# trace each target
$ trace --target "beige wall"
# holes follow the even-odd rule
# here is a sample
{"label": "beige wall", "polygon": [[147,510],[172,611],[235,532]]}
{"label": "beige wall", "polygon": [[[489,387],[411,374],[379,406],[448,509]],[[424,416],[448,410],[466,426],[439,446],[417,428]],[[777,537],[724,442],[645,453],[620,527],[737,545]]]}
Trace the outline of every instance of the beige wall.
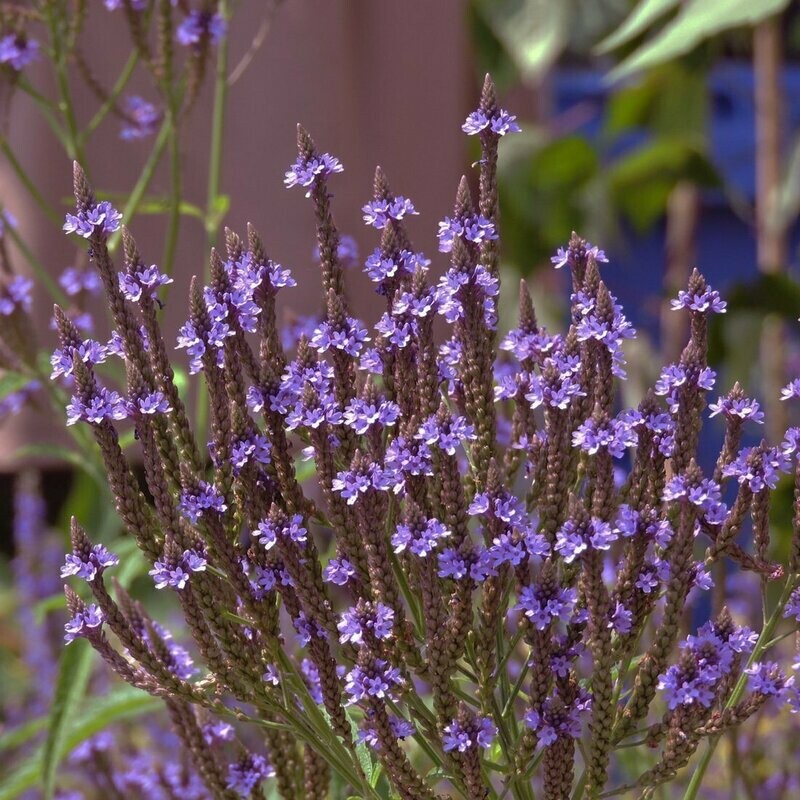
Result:
{"label": "beige wall", "polygon": [[[271,32],[246,73],[231,89],[222,189],[232,197],[227,224],[240,231],[250,219],[263,234],[270,255],[293,269],[301,287],[286,292],[287,303],[303,314],[318,310],[318,283],[310,255],[314,242],[311,208],[300,190],[286,191],[282,184],[283,171],[294,158],[295,122],[302,122],[321,147],[342,159],[346,171],[333,179],[335,214],[343,232],[356,235],[363,257],[377,244],[377,233],[361,223],[360,206],[369,199],[374,165],[382,164],[395,191],[411,197],[421,214],[409,223],[415,244],[436,261],[436,221],[451,211],[458,177],[467,166],[465,138],[459,124],[478,97],[468,56],[464,1],[452,0],[287,0],[276,14]],[[12,102],[8,138],[36,183],[55,202],[69,193],[70,165],[27,98],[18,95]],[[20,219],[22,233],[54,276],[77,258],[72,243],[47,224],[3,163],[0,174],[3,203]],[[132,186],[149,151],[146,143],[125,143],[117,138],[118,124],[113,120],[90,142],[89,161],[93,180],[104,189],[123,192]],[[190,121],[183,160],[186,199],[202,205],[205,200],[212,86],[207,85]],[[126,36],[121,16],[95,8],[84,38],[92,68],[110,84],[124,58]],[[205,238],[197,220],[184,220],[166,326],[171,337],[184,317],[184,299],[190,275],[202,271]],[[8,421],[0,432],[0,468],[8,468],[13,447],[32,440],[47,441],[60,436],[61,419],[43,421],[29,414]],[[259,0],[246,0],[231,29],[233,64],[246,51],[260,23],[263,5]],[[139,217],[133,223],[133,231],[146,259],[159,261],[164,225],[156,219]],[[355,273],[350,281],[356,311],[372,322],[377,308],[367,280]],[[36,297],[40,328],[49,348],[54,335],[46,329],[50,301],[41,294]],[[86,119],[96,107],[96,100],[85,91],[76,95],[81,118]],[[168,174],[161,170],[152,188],[156,194],[167,192]],[[46,65],[38,65],[31,74],[39,86],[47,80]],[[145,79],[133,88],[153,100]]]}

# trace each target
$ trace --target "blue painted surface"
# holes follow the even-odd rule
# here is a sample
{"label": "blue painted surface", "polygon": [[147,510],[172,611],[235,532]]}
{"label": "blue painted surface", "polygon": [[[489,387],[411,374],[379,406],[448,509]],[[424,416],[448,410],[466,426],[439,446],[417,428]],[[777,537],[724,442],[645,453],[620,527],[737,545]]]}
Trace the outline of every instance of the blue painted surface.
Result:
{"label": "blue painted surface", "polygon": [[[710,140],[712,161],[727,182],[752,203],[755,189],[753,72],[748,63],[731,62],[716,67],[709,76],[711,98]],[[715,288],[723,292],[732,283],[753,279],[757,275],[755,237],[751,225],[735,216],[719,191],[704,191],[697,245],[697,265]],[[642,236],[629,231],[623,247],[606,247],[611,263],[606,269],[611,285],[636,325],[655,335],[664,262],[664,225],[660,224]],[[563,112],[579,103],[592,105],[595,111],[579,131],[591,139],[599,138],[608,91],[600,72],[562,70],[554,77],[555,110]],[[800,67],[789,66],[784,70],[785,112],[786,130],[792,133],[800,130]],[[643,143],[647,134],[634,132],[615,144],[613,155]],[[800,245],[800,225],[792,229],[790,253],[794,262]],[[787,150],[792,141],[791,134],[787,139]]]}

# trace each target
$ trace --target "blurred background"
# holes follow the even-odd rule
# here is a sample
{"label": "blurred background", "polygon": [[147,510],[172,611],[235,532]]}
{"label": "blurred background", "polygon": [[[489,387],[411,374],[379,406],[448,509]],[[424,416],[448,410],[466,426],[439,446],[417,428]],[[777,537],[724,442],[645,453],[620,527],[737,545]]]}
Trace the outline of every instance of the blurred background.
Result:
{"label": "blurred background", "polygon": [[[735,376],[766,406],[771,440],[779,439],[788,422],[778,389],[800,373],[796,331],[800,297],[796,272],[800,205],[800,4],[786,0],[529,0],[327,0],[242,1],[230,23],[227,108],[218,190],[212,199],[209,187],[215,101],[213,62],[179,140],[183,199],[202,213],[184,212],[177,241],[165,330],[177,333],[190,277],[203,272],[209,244],[221,245],[223,224],[242,232],[249,220],[261,231],[270,256],[293,270],[299,284],[282,309],[287,321],[319,312],[313,248],[313,222],[301,192],[285,193],[281,176],[294,157],[295,123],[302,122],[321,148],[341,158],[346,170],[335,182],[334,210],[342,232],[354,237],[362,263],[376,243],[361,221],[361,206],[370,199],[373,168],[382,165],[395,192],[410,197],[421,214],[408,223],[415,245],[433,259],[434,275],[446,266],[436,247],[436,222],[450,213],[460,174],[476,179],[477,144],[460,131],[465,115],[475,107],[484,73],[492,72],[504,108],[517,115],[523,131],[501,146],[501,219],[505,328],[513,325],[517,279],[528,278],[542,322],[559,328],[567,306],[566,276],[553,270],[549,259],[574,230],[609,254],[603,274],[641,335],[631,356],[629,393],[638,393],[661,363],[677,358],[685,340],[684,318],[666,309],[696,265],[728,301],[728,312],[714,321],[711,357],[725,390]],[[0,377],[0,547],[8,586],[13,569],[43,570],[40,539],[25,539],[25,524],[54,527],[61,561],[66,505],[83,509],[96,528],[115,524],[79,454],[69,453],[61,419],[35,395],[25,404],[15,401],[20,383],[9,373]],[[1,230],[4,255],[21,274],[43,271],[56,281],[68,266],[85,267],[85,257],[45,215],[25,177],[59,214],[70,206],[71,162],[35,95],[54,97],[57,87],[51,65],[42,58],[26,69],[24,83],[4,87],[0,203],[18,222]],[[110,198],[125,198],[147,168],[154,170],[147,197],[167,196],[173,176],[166,158],[151,163],[153,139],[120,141],[120,122],[111,114],[93,132],[86,149],[91,180]],[[108,12],[97,1],[85,21],[83,62],[67,65],[78,123],[92,119],[100,103],[86,73],[111,86],[131,51],[125,14]],[[4,687],[21,685],[18,628],[10,623],[21,603],[10,591],[0,594],[0,666],[9,677]],[[146,260],[160,261],[169,223],[155,199],[130,222]],[[58,581],[52,564],[42,587],[28,581],[37,622],[58,606]],[[37,288],[32,311],[40,347],[52,349],[51,299]],[[370,323],[375,322],[371,288],[354,267],[349,283],[356,311]],[[12,514],[14,488],[33,467],[45,502],[33,512],[23,497]],[[151,99],[147,74],[134,73],[128,91]],[[100,312],[103,303],[86,291],[78,310]],[[776,528],[789,530],[789,489]],[[766,797],[792,790],[787,776],[783,784]],[[109,334],[98,317],[98,340]]]}

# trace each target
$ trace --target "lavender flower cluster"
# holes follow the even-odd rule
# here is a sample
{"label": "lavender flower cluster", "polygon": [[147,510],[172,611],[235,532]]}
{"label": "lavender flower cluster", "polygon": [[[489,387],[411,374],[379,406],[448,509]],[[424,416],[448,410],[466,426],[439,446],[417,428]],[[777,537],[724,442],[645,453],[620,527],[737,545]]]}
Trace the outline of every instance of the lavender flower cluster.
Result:
{"label": "lavender flower cluster", "polygon": [[[769,520],[770,497],[782,475],[794,471],[796,508],[800,509],[799,429],[790,430],[782,444],[742,447],[744,428],[764,421],[759,406],[736,385],[708,408],[725,422],[724,442],[716,462],[703,469],[698,447],[708,395],[717,379],[707,360],[708,318],[726,305],[697,271],[672,306],[689,318],[688,344],[634,408],[619,409],[619,383],[625,379],[625,344],[636,332],[599,274],[603,252],[575,235],[553,260],[571,272],[571,318],[566,334],[551,334],[538,323],[527,287],[521,286],[518,326],[498,335],[499,253],[497,157],[500,138],[519,129],[514,117],[499,107],[488,77],[478,106],[462,127],[481,141],[477,204],[466,178],[458,186],[454,211],[438,225],[439,251],[449,254],[449,266],[437,282],[405,226],[417,209],[407,197],[393,194],[380,168],[363,219],[381,235],[364,268],[386,308],[372,329],[351,315],[328,184],[343,167],[298,128],[298,155],[284,182],[304,189],[315,213],[324,317],[289,353],[275,317],[278,292],[295,284],[288,271],[270,259],[255,228],[244,239],[227,230],[225,255],[211,251],[209,286],[192,281],[188,319],[177,340],[207,387],[211,442],[201,444],[177,387],[159,317],[158,289],[169,279],[144,261],[130,233],[123,225],[124,268],[118,273],[106,244],[120,217],[108,204],[96,202],[79,165],[75,169],[76,210],[64,228],[86,238],[116,325],[114,351],[83,338],[64,312],[55,310],[60,340],[53,373],[74,387],[67,420],[89,425],[100,449],[122,523],[147,558],[156,588],[172,592],[184,615],[193,655],[117,583],[110,592],[105,575],[118,561],[75,522],[63,575],[83,578],[91,603],[68,587],[66,639],[85,638],[125,681],[163,699],[211,797],[247,797],[272,776],[281,798],[328,798],[333,775],[349,794],[378,800],[381,785],[402,799],[531,797],[534,782],[546,798],[600,797],[619,776],[616,749],[637,745],[653,755],[628,787],[647,797],[688,763],[700,745],[744,722],[772,699],[798,707],[793,678],[766,656],[782,614],[799,619],[800,510],[796,517],[789,569],[771,560]],[[694,634],[691,623],[710,603],[693,600],[733,567],[784,587],[778,607],[760,634],[742,626],[720,602]],[[207,715],[259,733],[260,746],[212,749],[200,730]],[[150,499],[145,497],[120,446],[118,427],[124,420],[135,428]],[[104,385],[96,368],[111,356],[122,357],[127,377],[126,392]],[[314,459],[315,479],[304,486],[297,475],[301,457]],[[787,399],[800,395],[797,381],[783,391]]]}

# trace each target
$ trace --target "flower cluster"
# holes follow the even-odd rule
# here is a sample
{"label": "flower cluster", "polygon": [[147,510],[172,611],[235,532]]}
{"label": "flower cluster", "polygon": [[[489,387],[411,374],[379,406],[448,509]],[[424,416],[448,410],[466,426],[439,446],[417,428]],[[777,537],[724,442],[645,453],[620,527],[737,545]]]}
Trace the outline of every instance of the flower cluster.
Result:
{"label": "flower cluster", "polygon": [[[672,307],[689,321],[688,345],[645,392],[625,381],[625,350],[636,332],[599,273],[606,254],[575,234],[552,261],[572,274],[568,330],[554,335],[538,325],[528,287],[521,285],[518,322],[501,336],[497,150],[503,136],[518,129],[486,80],[479,107],[463,125],[481,147],[477,199],[463,179],[451,215],[438,225],[439,250],[449,263],[434,265],[415,248],[405,224],[417,209],[376,170],[373,199],[362,210],[378,241],[363,270],[378,295],[372,320],[358,320],[349,301],[350,272],[331,210],[331,186],[343,166],[298,128],[298,155],[283,182],[306,189],[315,220],[323,292],[320,317],[281,329],[275,303],[280,289],[295,285],[289,271],[269,259],[259,233],[226,231],[225,254],[212,253],[207,287],[193,281],[188,318],[177,340],[192,373],[203,372],[202,427],[195,432],[173,377],[155,293],[170,279],[143,261],[129,231],[121,231],[124,263],[118,273],[105,236],[120,223],[110,206],[80,204],[65,228],[88,238],[114,317],[111,343],[83,340],[65,312],[55,312],[61,341],[52,361],[54,376],[73,385],[68,422],[90,422],[124,528],[134,536],[157,586],[179,603],[192,644],[180,644],[119,586],[106,590],[103,573],[117,558],[76,531],[62,574],[84,577],[95,602],[89,606],[68,588],[68,640],[84,635],[124,681],[165,699],[184,743],[214,796],[251,796],[273,772],[278,796],[325,798],[331,776],[369,800],[385,795],[432,800],[443,792],[484,799],[504,782],[503,796],[527,796],[528,773],[536,773],[545,797],[603,796],[619,770],[617,749],[638,746],[642,730],[653,753],[634,785],[647,796],[686,765],[700,746],[753,716],[770,698],[796,703],[793,678],[780,668],[774,627],[799,618],[800,515],[792,533],[792,562],[772,562],[769,522],[772,491],[798,458],[799,429],[790,429],[781,445],[744,446],[749,426],[763,423],[761,407],[737,386],[707,406],[717,376],[708,362],[708,317],[726,306],[697,271]],[[684,640],[683,622],[705,612],[692,593],[720,573],[752,575],[757,582],[784,581],[777,610],[760,637],[723,609]],[[125,360],[126,389],[104,388],[94,373],[113,354]],[[715,461],[699,448],[705,418],[724,423],[723,448]],[[117,422],[134,429],[147,495],[120,443]],[[268,750],[222,758],[212,750],[248,740],[259,730]],[[190,11],[180,35],[193,47],[214,34],[189,34]],[[237,737],[212,733],[218,722],[233,725]],[[786,400],[800,395],[797,381],[783,391]],[[636,395],[634,408],[618,402]]]}

